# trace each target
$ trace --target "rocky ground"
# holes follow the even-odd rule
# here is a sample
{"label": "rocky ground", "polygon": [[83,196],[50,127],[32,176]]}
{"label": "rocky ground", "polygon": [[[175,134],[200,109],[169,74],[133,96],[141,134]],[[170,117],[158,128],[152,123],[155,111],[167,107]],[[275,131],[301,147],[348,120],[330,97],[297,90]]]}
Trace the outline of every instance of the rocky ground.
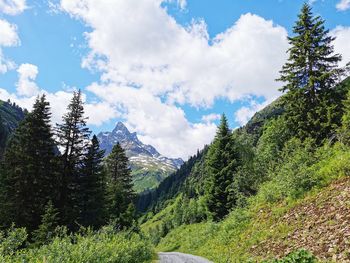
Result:
{"label": "rocky ground", "polygon": [[265,257],[266,255],[273,256],[283,256],[300,248],[304,248],[310,251],[323,261],[350,262],[350,179],[346,178],[333,184],[315,196],[309,198],[286,213],[276,224],[271,227],[271,232],[275,228],[277,229],[282,224],[291,229],[284,237],[272,237],[260,243],[259,245],[252,247],[251,252],[255,255]]}

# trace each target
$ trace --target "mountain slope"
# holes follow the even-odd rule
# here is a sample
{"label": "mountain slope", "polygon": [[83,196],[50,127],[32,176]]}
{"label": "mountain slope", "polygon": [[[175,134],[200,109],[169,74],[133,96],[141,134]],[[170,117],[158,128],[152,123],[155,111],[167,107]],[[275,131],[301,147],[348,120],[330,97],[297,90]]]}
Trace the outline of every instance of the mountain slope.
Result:
{"label": "mountain slope", "polygon": [[101,148],[105,150],[105,154],[108,155],[111,151],[114,145],[119,142],[125,151],[130,161],[134,182],[135,190],[139,192],[156,187],[160,182],[170,174],[177,170],[183,163],[182,159],[174,159],[163,156],[152,146],[143,144],[138,138],[136,133],[131,133],[122,122],[118,122],[112,132],[102,132],[97,135],[98,139],[99,139]]}
{"label": "mountain slope", "polygon": [[7,141],[9,136],[12,132],[18,125],[19,122],[24,119],[25,113],[22,109],[15,104],[13,104],[9,102],[1,101],[0,99],[0,158],[2,154]]}
{"label": "mountain slope", "polygon": [[349,197],[350,199],[350,178],[343,178],[320,190],[311,193],[304,198],[295,202],[252,207],[236,211],[223,221],[219,223],[208,222],[182,226],[169,233],[158,245],[158,251],[179,251],[203,256],[215,262],[262,262],[267,259],[280,258],[300,249],[306,249],[316,256],[321,262],[350,262],[349,248],[350,238]]}

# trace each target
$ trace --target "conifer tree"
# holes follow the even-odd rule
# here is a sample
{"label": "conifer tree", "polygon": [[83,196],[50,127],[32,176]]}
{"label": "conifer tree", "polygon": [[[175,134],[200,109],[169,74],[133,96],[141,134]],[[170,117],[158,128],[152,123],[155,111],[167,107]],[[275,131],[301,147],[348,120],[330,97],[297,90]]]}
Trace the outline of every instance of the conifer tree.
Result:
{"label": "conifer tree", "polygon": [[214,140],[208,151],[206,162],[208,179],[207,183],[206,192],[207,206],[212,215],[214,220],[219,220],[229,213],[230,204],[230,188],[233,178],[233,166],[236,161],[232,151],[231,139],[231,135],[226,116],[223,114]]}
{"label": "conifer tree", "polygon": [[129,166],[128,159],[123,148],[122,148],[118,142],[113,148],[111,152],[105,161],[106,165],[107,196],[106,199],[108,206],[108,215],[110,219],[117,222],[122,227],[126,226],[130,226],[132,224],[133,210],[133,203],[135,195],[133,189],[131,171]]}
{"label": "conifer tree", "polygon": [[97,228],[103,224],[104,208],[104,197],[105,189],[103,159],[104,155],[104,151],[100,149],[98,140],[96,136],[94,135],[91,141],[91,143],[88,147],[86,155],[84,159],[83,172],[80,182],[81,213],[80,218],[80,223],[84,226],[89,226]]}
{"label": "conifer tree", "polygon": [[84,109],[82,99],[81,90],[74,92],[73,97],[67,109],[69,111],[63,116],[62,123],[57,125],[57,135],[59,144],[63,150],[61,158],[61,164],[62,168],[61,175],[61,184],[59,206],[61,212],[61,216],[64,222],[69,228],[73,229],[77,227],[75,221],[79,216],[81,209],[79,206],[79,201],[81,198],[79,195],[80,191],[79,187],[84,159],[85,151],[88,145],[90,132],[86,125],[86,118],[84,116]]}
{"label": "conifer tree", "polygon": [[338,68],[338,63],[341,59],[340,54],[334,54],[334,47],[331,45],[335,38],[329,35],[329,30],[326,30],[324,25],[325,21],[319,16],[314,17],[310,5],[305,3],[298,17],[298,20],[293,28],[294,36],[288,38],[291,46],[288,51],[289,55],[288,62],[283,66],[279,80],[285,83],[281,91],[287,91],[284,101],[286,106],[288,127],[294,131],[299,138],[314,137],[319,143],[331,133],[334,124],[339,124],[341,116],[341,99],[344,94],[340,94],[336,92],[335,88],[340,76],[344,73],[344,69]]}
{"label": "conifer tree", "polygon": [[42,214],[41,224],[40,224],[38,229],[33,232],[33,239],[36,245],[40,245],[44,244],[48,242],[53,238],[55,230],[58,225],[59,219],[59,215],[58,211],[54,206],[51,200],[50,199],[45,207],[45,211],[43,215]]}
{"label": "conifer tree", "polygon": [[5,151],[2,169],[1,184],[0,195],[1,193],[0,213],[1,221],[4,226],[9,226],[13,221],[17,227],[26,227],[29,232],[37,228],[40,221],[41,216],[44,212],[44,207],[48,200],[57,200],[58,193],[57,189],[58,181],[56,158],[55,154],[57,150],[55,143],[53,139],[53,134],[50,123],[50,116],[51,116],[49,104],[46,100],[45,95],[36,99],[32,112],[26,116],[12,136]]}

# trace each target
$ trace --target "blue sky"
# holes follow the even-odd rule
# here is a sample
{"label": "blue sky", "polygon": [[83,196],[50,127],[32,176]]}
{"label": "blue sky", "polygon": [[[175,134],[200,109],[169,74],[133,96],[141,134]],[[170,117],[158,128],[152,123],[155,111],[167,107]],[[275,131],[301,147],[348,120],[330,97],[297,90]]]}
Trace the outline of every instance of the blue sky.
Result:
{"label": "blue sky", "polygon": [[[212,140],[219,115],[224,112],[228,117],[232,128],[242,125],[254,113],[279,95],[274,79],[286,58],[285,51],[288,47],[286,36],[291,34],[292,27],[303,1],[295,0],[186,0],[117,0],[113,1],[73,0],[51,1],[0,0],[0,30],[0,52],[0,99],[10,99],[29,109],[35,95],[45,92],[51,100],[55,123],[63,112],[73,89],[80,88],[84,92],[91,129],[96,132],[112,129],[117,120],[123,120],[131,130],[137,131],[143,141],[154,145],[165,155],[186,157]],[[344,59],[350,60],[350,0],[319,0],[312,3],[314,12],[326,19],[326,26],[337,36],[336,51],[343,54]]]}

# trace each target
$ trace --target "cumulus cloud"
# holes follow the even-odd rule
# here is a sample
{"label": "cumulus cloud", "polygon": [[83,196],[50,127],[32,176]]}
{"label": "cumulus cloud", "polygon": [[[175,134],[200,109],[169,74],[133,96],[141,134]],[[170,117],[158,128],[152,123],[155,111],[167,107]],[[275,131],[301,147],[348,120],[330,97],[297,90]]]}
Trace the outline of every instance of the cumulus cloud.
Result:
{"label": "cumulus cloud", "polygon": [[21,13],[27,8],[26,4],[26,0],[0,0],[0,12],[2,12],[9,15],[16,15]]}
{"label": "cumulus cloud", "polygon": [[213,113],[211,114],[210,114],[202,116],[202,121],[206,123],[208,123],[209,121],[209,123],[220,119],[222,117],[220,116],[222,115]]}
{"label": "cumulus cloud", "polygon": [[256,15],[250,14],[245,14],[230,28],[209,41],[206,28],[206,24],[202,21],[194,21],[191,26],[185,28],[177,23],[160,5],[161,0],[99,1],[86,0],[80,1],[62,0],[61,5],[63,9],[73,16],[85,21],[93,30],[86,35],[91,52],[83,62],[83,66],[90,68],[96,68],[104,73],[103,80],[111,80],[118,83],[127,84],[131,83],[149,90],[156,96],[166,96],[170,101],[184,104],[188,103],[194,106],[211,106],[214,100],[221,97],[227,97],[232,100],[239,99],[251,93],[268,97],[277,94],[277,85],[274,80],[286,57],[285,52],[288,46],[286,39],[288,31]]}
{"label": "cumulus cloud", "polygon": [[20,43],[19,38],[17,34],[17,29],[16,25],[12,24],[11,25],[8,21],[0,19],[0,45],[3,46],[9,47],[18,45]]}
{"label": "cumulus cloud", "polygon": [[350,7],[350,0],[341,0],[339,1],[341,2],[337,3],[336,8],[340,11],[344,11],[349,9]]}
{"label": "cumulus cloud", "polygon": [[342,61],[340,65],[343,66],[349,62],[350,62],[350,50],[349,46],[350,40],[350,27],[347,27],[339,26],[330,32],[332,36],[336,37],[336,39],[334,43],[335,51],[340,54],[342,55]]}
{"label": "cumulus cloud", "polygon": [[106,85],[102,85],[95,83],[86,88],[91,92],[102,99],[106,103],[113,106],[120,113],[120,117],[126,121],[126,124],[138,133],[141,140],[146,143],[154,146],[162,153],[172,157],[181,157],[186,159],[193,154],[196,149],[201,149],[204,144],[208,144],[214,136],[216,128],[215,124],[209,123],[199,123],[193,124],[188,122],[182,109],[171,104],[163,103],[160,98],[153,96],[150,92],[145,89],[139,89],[128,86],[119,86],[114,83]]}
{"label": "cumulus cloud", "polygon": [[17,29],[16,25],[12,24],[5,20],[0,19],[0,74],[6,73],[9,70],[11,70],[15,68],[15,63],[12,61],[6,58],[3,53],[2,47],[7,47],[16,46],[20,44],[20,41],[17,33]]}
{"label": "cumulus cloud", "polygon": [[[213,38],[209,37],[205,20],[195,20],[188,26],[179,25],[166,11],[161,4],[168,0],[132,0],[126,1],[116,0],[112,1],[106,0],[97,1],[89,0],[61,0],[61,9],[73,17],[84,22],[91,30],[85,33],[90,52],[82,61],[83,67],[102,72],[101,80],[87,88],[102,100],[115,107],[123,116],[128,124],[141,134],[144,141],[154,145],[165,155],[186,157],[212,140],[215,132],[215,125],[205,117],[201,123],[190,123],[179,105],[188,104],[198,108],[212,106],[215,100],[225,98],[234,101],[254,95],[268,99],[278,94],[277,84],[274,80],[285,60],[288,46],[286,29],[256,15],[248,13],[243,15],[229,29]],[[185,8],[187,1],[177,1],[180,7]]]}
{"label": "cumulus cloud", "polygon": [[[16,84],[17,88],[16,93],[10,93],[4,89],[0,88],[0,99],[5,101],[9,99],[24,108],[31,110],[33,103],[38,95],[45,94],[51,105],[52,113],[52,122],[57,123],[61,122],[62,117],[66,111],[66,109],[73,95],[73,89],[65,91],[50,92],[39,88],[35,81],[39,71],[36,65],[25,63],[26,64],[21,64],[17,70],[18,74],[18,81]],[[98,126],[111,119],[118,117],[118,114],[114,108],[105,102],[87,102],[87,98],[86,94],[83,94],[83,100],[85,104],[85,108],[86,116],[88,116],[88,124]]]}
{"label": "cumulus cloud", "polygon": [[39,93],[39,89],[36,83],[35,82],[38,72],[38,67],[32,64],[24,63],[26,64],[21,64],[19,68],[17,69],[18,75],[18,81],[16,85],[17,87],[17,92],[19,95],[29,97],[37,95]]}

